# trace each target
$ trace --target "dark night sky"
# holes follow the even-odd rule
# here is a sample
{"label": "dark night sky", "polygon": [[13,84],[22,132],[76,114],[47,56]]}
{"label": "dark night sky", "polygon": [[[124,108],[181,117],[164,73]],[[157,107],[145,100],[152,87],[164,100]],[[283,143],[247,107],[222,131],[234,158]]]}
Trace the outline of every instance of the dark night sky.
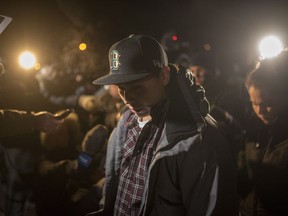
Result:
{"label": "dark night sky", "polygon": [[13,21],[0,37],[0,55],[9,61],[25,48],[33,49],[41,58],[43,63],[55,60],[66,51],[71,49],[73,42],[86,41],[90,46],[98,71],[106,71],[108,62],[107,55],[109,47],[115,42],[131,34],[148,34],[160,40],[164,33],[173,30],[178,34],[180,44],[184,43],[189,44],[189,53],[195,53],[202,49],[203,43],[210,43],[220,62],[244,61],[255,56],[258,41],[267,34],[274,33],[287,42],[288,25],[286,24],[288,16],[288,9],[286,1],[276,0],[175,0],[134,1],[120,0],[31,0],[26,1],[0,0],[0,14],[11,16]]}

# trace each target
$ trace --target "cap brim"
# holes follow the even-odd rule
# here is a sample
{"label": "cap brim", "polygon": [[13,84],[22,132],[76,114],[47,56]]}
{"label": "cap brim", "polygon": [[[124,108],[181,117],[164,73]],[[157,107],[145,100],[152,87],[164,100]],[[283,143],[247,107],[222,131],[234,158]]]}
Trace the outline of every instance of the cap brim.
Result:
{"label": "cap brim", "polygon": [[135,81],[139,79],[143,78],[151,74],[152,73],[143,73],[139,74],[109,74],[99,78],[93,81],[93,84],[98,85],[108,85],[119,84],[128,82]]}

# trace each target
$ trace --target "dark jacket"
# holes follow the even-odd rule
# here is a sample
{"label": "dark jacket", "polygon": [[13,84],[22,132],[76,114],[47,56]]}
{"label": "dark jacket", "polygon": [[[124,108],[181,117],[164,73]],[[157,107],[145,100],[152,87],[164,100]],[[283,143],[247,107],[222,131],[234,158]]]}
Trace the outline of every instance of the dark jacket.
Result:
{"label": "dark jacket", "polygon": [[[195,216],[212,215],[230,215],[228,216],[238,215],[236,189],[236,167],[228,144],[212,117],[208,115],[200,114],[199,107],[195,106],[202,100],[194,99],[187,95],[191,93],[179,88],[176,75],[182,76],[176,67],[174,69],[178,71],[172,71],[173,76],[169,88],[168,97],[170,103],[163,131],[153,158],[148,169],[143,198],[139,215],[155,216],[160,215],[171,216],[178,216],[191,215]],[[95,215],[113,215],[114,206],[118,184],[119,171],[122,155],[122,148],[124,144],[126,133],[125,120],[132,114],[128,109],[123,115],[118,124],[117,128],[113,131],[108,144],[106,166],[106,182],[104,192],[104,206],[102,210]],[[194,100],[186,102],[186,99]],[[184,76],[186,71],[182,71]],[[204,104],[202,110],[204,113]],[[192,104],[186,105],[191,102]]]}
{"label": "dark jacket", "polygon": [[288,117],[283,115],[271,126],[263,126],[253,137],[249,138],[245,146],[245,150],[239,154],[239,191],[242,196],[241,207],[241,212],[243,216],[250,215],[265,216],[269,215],[278,216],[288,215],[288,133]]}

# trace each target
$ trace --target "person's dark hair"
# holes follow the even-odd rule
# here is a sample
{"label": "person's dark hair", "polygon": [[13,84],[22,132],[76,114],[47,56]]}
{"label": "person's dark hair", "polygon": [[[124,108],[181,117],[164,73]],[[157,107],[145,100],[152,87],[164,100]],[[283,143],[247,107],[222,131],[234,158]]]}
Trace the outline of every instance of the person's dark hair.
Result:
{"label": "person's dark hair", "polygon": [[258,66],[251,72],[250,72],[246,78],[245,84],[247,89],[247,90],[252,86],[254,86],[260,89],[264,89],[268,91],[274,91],[276,95],[277,94],[284,95],[288,93],[287,83],[288,79],[288,52],[284,51],[276,57],[270,59],[266,59],[260,62]]}

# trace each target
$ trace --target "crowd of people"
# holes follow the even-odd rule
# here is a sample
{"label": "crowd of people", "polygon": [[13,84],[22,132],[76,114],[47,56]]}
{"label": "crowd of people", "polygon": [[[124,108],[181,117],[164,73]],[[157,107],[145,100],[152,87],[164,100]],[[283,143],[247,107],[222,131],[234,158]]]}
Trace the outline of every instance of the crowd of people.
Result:
{"label": "crowd of people", "polygon": [[[109,51],[110,72],[106,75],[91,82],[62,95],[55,95],[54,88],[47,76],[38,75],[39,91],[43,99],[54,105],[53,109],[44,111],[0,109],[0,215],[11,216],[55,216],[108,215],[121,216],[134,215],[145,216],[168,215],[187,216],[222,215],[235,216],[288,216],[288,135],[287,106],[288,56],[287,51],[283,51],[277,57],[261,60],[247,76],[235,84],[214,88],[217,84],[203,62],[195,62],[187,67],[170,62],[162,45],[150,35],[132,35],[113,44]],[[73,109],[65,115],[61,115],[66,108]],[[28,203],[33,204],[33,209],[29,211]]]}

